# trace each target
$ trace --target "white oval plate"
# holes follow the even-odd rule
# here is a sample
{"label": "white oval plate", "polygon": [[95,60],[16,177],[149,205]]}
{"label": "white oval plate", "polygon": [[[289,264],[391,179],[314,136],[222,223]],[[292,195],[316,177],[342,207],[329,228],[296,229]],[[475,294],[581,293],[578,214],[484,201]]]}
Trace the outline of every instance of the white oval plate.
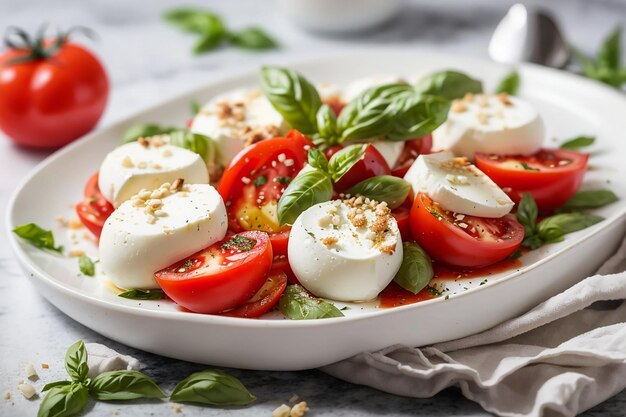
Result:
{"label": "white oval plate", "polygon": [[[449,296],[392,309],[379,309],[375,303],[352,305],[342,318],[307,321],[281,320],[275,313],[258,320],[221,317],[181,312],[172,302],[127,300],[116,296],[102,279],[84,277],[79,274],[76,259],[58,256],[35,249],[11,234],[10,241],[24,270],[47,299],[73,319],[110,338],[139,349],[184,360],[232,367],[268,370],[295,370],[322,366],[364,351],[376,350],[396,343],[417,346],[458,338],[482,331],[523,312],[592,273],[615,248],[624,233],[626,213],[626,142],[623,138],[626,127],[626,99],[619,93],[597,83],[565,73],[529,65],[520,67],[522,82],[521,95],[535,104],[546,120],[549,141],[587,134],[597,135],[585,184],[589,188],[607,187],[620,195],[621,201],[596,211],[607,219],[590,228],[567,236],[564,242],[550,245],[522,256],[522,268],[486,277],[436,283]],[[58,240],[69,249],[81,248],[97,259],[96,245],[82,237],[84,230],[67,232],[54,224],[58,215],[74,217],[71,205],[80,200],[85,181],[98,167],[105,154],[119,144],[122,132],[132,124],[140,121],[179,124],[187,117],[191,100],[204,102],[216,94],[238,87],[257,85],[257,71],[215,80],[198,91],[158,105],[102,131],[92,134],[56,153],[37,167],[13,197],[8,210],[7,231],[22,223],[33,222],[54,230]],[[346,83],[353,79],[374,74],[396,73],[411,79],[422,73],[445,68],[461,69],[483,80],[489,91],[509,69],[486,61],[418,52],[377,50],[296,62],[290,65],[316,82]]]}

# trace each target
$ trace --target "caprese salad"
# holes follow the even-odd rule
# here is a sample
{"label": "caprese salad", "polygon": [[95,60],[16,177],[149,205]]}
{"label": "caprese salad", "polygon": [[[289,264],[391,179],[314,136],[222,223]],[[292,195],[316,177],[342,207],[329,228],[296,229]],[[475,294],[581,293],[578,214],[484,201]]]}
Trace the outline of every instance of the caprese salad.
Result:
{"label": "caprese salad", "polygon": [[[457,71],[435,72],[412,84],[399,77],[380,76],[355,81],[344,87],[327,84],[314,85],[301,74],[286,68],[266,67],[261,70],[261,88],[235,90],[216,97],[201,108],[185,129],[148,125],[134,127],[124,138],[124,143],[104,157],[98,172],[88,180],[83,199],[75,208],[80,220],[98,239],[100,272],[127,298],[153,298],[167,297],[191,312],[238,317],[258,317],[276,308],[290,319],[311,319],[343,316],[334,302],[374,301],[382,293],[406,294],[406,299],[421,300],[441,294],[430,283],[437,265],[460,272],[493,266],[547,243],[563,240],[563,235],[593,225],[603,219],[582,210],[614,202],[617,197],[608,190],[579,190],[587,167],[588,155],[575,149],[590,144],[592,138],[578,138],[557,149],[544,148],[544,121],[535,107],[511,91],[485,92],[481,82]],[[31,223],[14,231],[40,247],[58,250],[50,233]],[[92,260],[81,257],[81,266],[94,273]]]}

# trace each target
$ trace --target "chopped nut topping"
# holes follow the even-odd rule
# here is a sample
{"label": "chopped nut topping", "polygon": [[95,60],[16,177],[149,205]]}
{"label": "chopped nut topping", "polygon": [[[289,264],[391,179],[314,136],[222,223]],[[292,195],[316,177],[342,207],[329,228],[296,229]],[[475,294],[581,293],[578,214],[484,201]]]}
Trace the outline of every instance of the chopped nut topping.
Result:
{"label": "chopped nut topping", "polygon": [[183,187],[184,183],[184,179],[182,178],[177,178],[179,179],[175,180],[172,186],[172,189],[173,187],[175,191],[181,191]]}
{"label": "chopped nut topping", "polygon": [[83,226],[82,222],[78,219],[70,219],[67,224],[67,225],[70,229],[74,229],[74,230],[83,228]]}
{"label": "chopped nut topping", "polygon": [[11,397],[11,393],[9,391],[5,391],[3,394],[3,398],[6,400],[9,400]]}
{"label": "chopped nut topping", "polygon": [[292,408],[285,404],[283,404],[278,407],[272,412],[272,417],[289,417],[290,415],[291,409]]}
{"label": "chopped nut topping", "polygon": [[131,159],[127,154],[122,160],[121,163],[122,167],[129,168],[133,168],[134,166],[134,165]]}
{"label": "chopped nut topping", "polygon": [[172,151],[169,149],[164,149],[162,152],[162,156],[164,157],[168,157],[172,156]]}
{"label": "chopped nut topping", "polygon": [[145,137],[142,137],[138,138],[138,143],[145,148],[148,148],[150,144],[150,141]]}
{"label": "chopped nut topping", "polygon": [[486,125],[489,119],[490,115],[486,113],[481,113],[483,112],[476,114],[478,122],[482,125]]}
{"label": "chopped nut topping", "polygon": [[463,100],[464,102],[469,103],[473,101],[474,99],[474,94],[469,92],[464,95]]}
{"label": "chopped nut topping", "polygon": [[463,101],[459,100],[454,100],[451,107],[452,112],[459,113],[461,113],[467,111],[467,107],[465,103]]}
{"label": "chopped nut topping", "polygon": [[85,255],[85,253],[83,250],[79,250],[75,249],[70,251],[69,254],[70,257],[79,257]]}
{"label": "chopped nut topping", "polygon": [[497,97],[500,102],[506,106],[512,106],[513,104],[509,97],[509,95],[505,92],[498,94]]}
{"label": "chopped nut topping", "polygon": [[336,244],[338,241],[337,237],[332,236],[328,236],[321,239],[321,241],[325,246],[330,247]]}
{"label": "chopped nut topping", "polygon": [[42,369],[49,369],[49,364],[45,363],[42,363],[41,366]]}
{"label": "chopped nut topping", "polygon": [[137,168],[142,169],[148,168],[147,167],[147,163],[145,161],[141,161],[137,163]]}

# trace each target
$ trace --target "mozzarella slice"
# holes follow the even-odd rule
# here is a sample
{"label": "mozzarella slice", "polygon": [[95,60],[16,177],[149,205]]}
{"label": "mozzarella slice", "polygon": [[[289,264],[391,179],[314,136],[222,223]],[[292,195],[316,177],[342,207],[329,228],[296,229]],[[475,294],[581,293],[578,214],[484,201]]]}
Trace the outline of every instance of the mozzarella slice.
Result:
{"label": "mozzarella slice", "polygon": [[405,145],[403,141],[375,141],[370,143],[379,151],[386,161],[390,168],[393,168],[398,160],[404,149],[404,145]]}
{"label": "mozzarella slice", "polygon": [[475,166],[469,163],[467,159],[456,157],[450,152],[443,152],[427,155],[420,155],[403,178],[411,184],[414,193],[424,192],[428,194],[432,200],[441,205],[444,209],[457,213],[481,217],[494,218],[499,218],[509,213],[514,205],[512,200],[486,175]]}
{"label": "mozzarella slice", "polygon": [[472,160],[476,152],[492,153],[501,155],[510,154],[517,154],[528,155],[537,152],[541,147],[544,140],[545,131],[543,121],[536,109],[529,103],[521,99],[504,94],[494,95],[479,94],[475,95],[468,94],[465,98],[453,101],[447,121],[433,132],[433,140],[434,148],[440,150],[450,150],[458,156],[464,156]]}
{"label": "mozzarella slice", "polygon": [[168,137],[164,135],[150,138],[143,138],[139,141],[122,145],[111,152],[106,156],[100,168],[99,175],[99,187],[104,197],[116,207],[128,199],[142,189],[153,189],[166,182],[172,182],[180,177],[188,183],[208,183],[209,179],[206,164],[198,154],[183,148],[167,144]]}
{"label": "mozzarella slice", "polygon": [[406,82],[403,78],[397,75],[385,74],[387,75],[377,75],[358,79],[348,84],[344,90],[343,98],[346,103],[352,100],[367,89],[388,84],[405,84]]}
{"label": "mozzarella slice", "polygon": [[317,296],[342,301],[361,301],[373,299],[390,283],[398,270],[402,261],[402,244],[397,224],[386,205],[375,202],[359,197],[344,201],[337,200],[319,204],[308,209],[298,217],[291,230],[288,248],[288,259],[294,273],[304,287]]}
{"label": "mozzarella slice", "polygon": [[132,288],[147,289],[159,287],[153,277],[154,273],[222,239],[227,232],[227,218],[224,202],[214,187],[207,184],[198,184],[186,185],[178,193],[167,184],[154,191],[143,191],[121,205],[106,221],[100,239],[99,251],[103,272],[120,288]]}
{"label": "mozzarella slice", "polygon": [[216,162],[224,166],[228,164],[233,157],[247,146],[260,140],[281,135],[288,130],[288,126],[281,115],[275,110],[271,104],[258,89],[251,90],[239,89],[218,96],[205,105],[192,121],[191,131],[208,136],[216,143],[218,153]]}

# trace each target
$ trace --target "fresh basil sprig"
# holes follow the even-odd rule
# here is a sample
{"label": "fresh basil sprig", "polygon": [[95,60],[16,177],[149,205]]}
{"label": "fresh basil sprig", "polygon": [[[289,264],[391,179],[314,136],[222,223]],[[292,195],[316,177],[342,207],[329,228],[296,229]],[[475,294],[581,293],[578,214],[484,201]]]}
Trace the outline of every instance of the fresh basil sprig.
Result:
{"label": "fresh basil sprig", "polygon": [[307,157],[308,163],[311,167],[322,170],[327,172],[329,168],[329,162],[323,152],[316,148],[312,148],[308,150]]}
{"label": "fresh basil sprig", "polygon": [[573,55],[580,65],[583,75],[587,77],[601,82],[616,88],[620,88],[626,81],[626,68],[622,66],[621,57],[621,36],[622,28],[617,26],[604,40],[595,58],[590,58],[580,51],[573,49]]}
{"label": "fresh basil sprig", "polygon": [[293,224],[298,216],[304,211],[316,204],[330,200],[333,192],[333,188],[330,176],[322,169],[310,167],[309,169],[304,169],[291,181],[278,202],[278,218],[280,225],[289,224]]}
{"label": "fresh basil sprig", "polygon": [[328,172],[335,183],[342,178],[358,161],[362,159],[365,153],[366,144],[355,144],[343,148],[334,154],[331,158],[328,164]]}
{"label": "fresh basil sprig", "polygon": [[309,135],[317,133],[317,113],[322,105],[320,97],[317,91],[313,85],[301,75],[290,69],[268,66],[262,68],[261,73],[261,84],[263,92],[273,106],[293,128],[298,130],[304,134]]}
{"label": "fresh basil sprig", "polygon": [[422,137],[432,132],[446,120],[450,106],[450,102],[441,96],[413,94],[401,95],[395,98],[390,110],[392,122],[390,130],[383,135],[389,140],[396,141],[402,141]]}
{"label": "fresh basil sprig", "polygon": [[89,257],[85,255],[81,255],[78,259],[79,269],[81,273],[87,276],[94,276],[95,272],[95,265],[93,261]]}
{"label": "fresh basil sprig", "polygon": [[619,199],[612,191],[605,189],[598,189],[594,190],[587,190],[579,191],[566,202],[559,210],[560,212],[567,211],[598,208],[615,202]]}
{"label": "fresh basil sprig", "polygon": [[88,354],[83,341],[79,340],[67,349],[65,357],[65,367],[68,374],[74,382],[85,382],[89,369],[87,363]]}
{"label": "fresh basil sprig", "polygon": [[312,296],[301,286],[296,284],[287,286],[279,302],[279,311],[288,318],[294,320],[299,320],[320,319],[336,317],[343,317],[344,315],[337,307],[330,303],[321,299]]}
{"label": "fresh basil sprig", "polygon": [[481,81],[474,79],[463,73],[452,70],[433,72],[421,80],[416,87],[418,93],[439,96],[449,100],[460,98],[469,93],[477,94],[484,92]]}
{"label": "fresh basil sprig", "polygon": [[253,50],[261,50],[270,49],[278,47],[278,43],[262,29],[254,26],[255,27],[248,27],[238,31],[229,33],[229,39],[232,44],[242,48]]}
{"label": "fresh basil sprig", "polygon": [[89,391],[94,399],[107,401],[112,400],[130,400],[140,398],[161,398],[165,396],[163,392],[152,378],[140,372],[127,370],[125,371],[111,371],[102,373],[96,376],[89,384]]}
{"label": "fresh basil sprig", "polygon": [[406,181],[398,177],[386,175],[369,178],[358,183],[354,186],[348,189],[346,193],[352,196],[360,195],[379,202],[386,202],[390,209],[394,209],[402,205],[408,196],[412,186]]}
{"label": "fresh basil sprig", "polygon": [[221,406],[236,406],[247,405],[256,400],[256,397],[250,393],[242,383],[236,378],[218,370],[209,369],[201,372],[194,373],[177,384],[169,399],[174,402],[187,402]]}
{"label": "fresh basil sprig", "polygon": [[118,294],[119,298],[120,297],[137,300],[157,300],[165,298],[165,293],[160,289],[143,290],[139,289],[128,289]]}
{"label": "fresh basil sprig", "polygon": [[394,277],[394,281],[403,288],[415,294],[419,292],[427,286],[434,275],[431,258],[428,255],[418,244],[410,242],[403,242],[403,259],[400,268]]}
{"label": "fresh basil sprig", "polygon": [[595,141],[595,137],[591,136],[580,136],[567,140],[560,145],[560,148],[565,149],[578,149],[592,145]]}
{"label": "fresh basil sprig", "polygon": [[49,390],[44,389],[47,393],[40,405],[38,412],[37,417],[71,417],[79,414],[87,404],[89,399],[88,389],[82,383],[65,381],[66,384],[50,387]]}
{"label": "fresh basil sprig", "polygon": [[319,109],[316,115],[318,132],[314,139],[314,143],[330,144],[334,144],[338,143],[339,131],[338,132],[337,119],[334,111],[328,104],[323,104]]}
{"label": "fresh basil sprig", "polygon": [[137,124],[132,126],[125,131],[122,136],[122,144],[133,142],[137,140],[142,137],[150,137],[163,134],[168,134],[179,129],[171,126],[164,126],[156,124],[150,123],[145,124]]}
{"label": "fresh basil sprig", "polygon": [[18,226],[12,231],[18,236],[24,239],[34,246],[41,249],[46,249],[60,253],[64,250],[62,246],[55,246],[55,242],[53,234],[50,230],[46,230],[42,228],[34,223],[29,223]]}
{"label": "fresh basil sprig", "polygon": [[501,80],[496,88],[495,93],[506,93],[512,95],[516,95],[519,89],[520,83],[520,77],[518,72],[514,70],[509,73]]}

